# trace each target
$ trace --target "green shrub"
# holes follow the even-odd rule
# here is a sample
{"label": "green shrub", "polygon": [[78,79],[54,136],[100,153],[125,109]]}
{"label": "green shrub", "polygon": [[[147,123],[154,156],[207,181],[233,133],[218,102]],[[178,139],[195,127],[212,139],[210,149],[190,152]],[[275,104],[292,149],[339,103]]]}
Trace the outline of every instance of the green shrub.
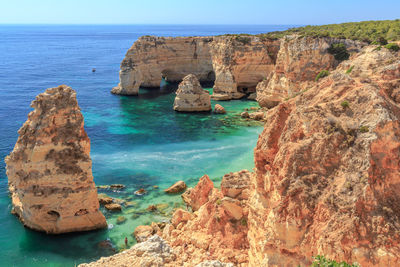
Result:
{"label": "green shrub", "polygon": [[360,130],[361,133],[365,133],[369,132],[369,130],[368,126],[361,126],[359,130]]}
{"label": "green shrub", "polygon": [[396,43],[390,43],[386,45],[385,44],[385,48],[390,49],[388,50],[394,51],[396,52],[400,50],[399,44],[398,46]]}
{"label": "green shrub", "polygon": [[243,217],[240,221],[240,224],[243,226],[247,226],[247,220],[244,218]]}
{"label": "green shrub", "polygon": [[387,40],[383,37],[382,36],[378,38],[377,41],[380,45],[384,45],[383,46],[388,44]]}
{"label": "green shrub", "polygon": [[216,202],[217,205],[221,205],[222,203],[220,199],[217,199]]}
{"label": "green shrub", "polygon": [[236,41],[240,42],[245,45],[250,43],[251,42],[251,38],[247,36],[236,36],[235,39]]}
{"label": "green shrub", "polygon": [[348,52],[346,47],[345,44],[341,43],[333,43],[335,44],[331,44],[327,51],[331,54],[334,55],[335,59],[340,61],[348,59],[350,55]]}
{"label": "green shrub", "polygon": [[343,261],[339,263],[333,260],[327,259],[323,256],[318,255],[318,256],[313,257],[314,261],[312,263],[310,267],[359,267],[359,265],[355,263],[351,264],[351,265]]}
{"label": "green shrub", "polygon": [[377,47],[372,51],[380,51],[382,47],[383,46],[379,46]]}
{"label": "green shrub", "polygon": [[329,71],[327,70],[323,70],[319,72],[315,79],[316,82],[320,79],[325,77],[329,75]]}
{"label": "green shrub", "polygon": [[308,26],[293,28],[283,31],[272,32],[265,34],[261,34],[264,38],[275,39],[280,38],[286,35],[297,34],[301,36],[312,37],[325,37],[325,36],[334,38],[358,40],[369,42],[373,39],[375,44],[380,44],[378,41],[381,37],[386,40],[400,40],[400,20],[383,20],[381,21],[369,21],[355,22],[314,26]]}
{"label": "green shrub", "polygon": [[342,108],[347,109],[345,108],[349,108],[349,102],[346,100],[341,103]]}
{"label": "green shrub", "polygon": [[354,67],[354,65],[352,66],[348,69],[346,70],[346,74],[350,74],[352,71]]}

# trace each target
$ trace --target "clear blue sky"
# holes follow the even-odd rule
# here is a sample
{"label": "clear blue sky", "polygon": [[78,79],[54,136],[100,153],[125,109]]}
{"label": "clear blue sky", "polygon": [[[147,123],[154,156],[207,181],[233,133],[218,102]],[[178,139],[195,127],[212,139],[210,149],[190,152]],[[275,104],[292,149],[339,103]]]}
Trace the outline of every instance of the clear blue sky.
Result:
{"label": "clear blue sky", "polygon": [[0,0],[0,24],[117,24],[323,24],[353,21],[370,20],[395,19],[400,18],[400,0],[278,0],[274,1],[266,0],[203,0],[199,1],[185,0],[52,0]]}

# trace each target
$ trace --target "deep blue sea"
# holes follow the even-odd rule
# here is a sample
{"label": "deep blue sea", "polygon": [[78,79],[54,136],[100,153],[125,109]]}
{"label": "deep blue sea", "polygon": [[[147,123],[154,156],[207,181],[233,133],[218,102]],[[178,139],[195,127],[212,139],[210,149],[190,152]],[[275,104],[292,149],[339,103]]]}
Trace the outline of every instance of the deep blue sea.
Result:
{"label": "deep blue sea", "polygon": [[[0,222],[0,266],[72,266],[84,262],[88,262],[124,249],[124,238],[128,237],[129,245],[136,243],[131,234],[137,225],[168,219],[173,209],[182,205],[180,196],[167,196],[161,191],[178,180],[184,180],[192,187],[203,174],[208,174],[218,187],[222,176],[227,172],[253,168],[253,149],[263,126],[243,121],[238,114],[246,108],[257,106],[256,102],[240,100],[221,103],[227,111],[227,115],[217,115],[209,113],[193,114],[175,113],[172,107],[176,85],[168,85],[159,89],[141,89],[139,96],[127,97],[110,94],[110,89],[118,83],[119,66],[126,52],[138,37],[143,35],[174,36],[217,35],[227,33],[249,33],[253,34],[286,29],[291,26],[194,26],[160,25],[86,26],[38,25],[34,26],[12,25],[0,25]],[[17,131],[23,124],[31,110],[30,103],[44,89],[66,83],[77,91],[77,98],[85,118],[85,128],[91,140],[91,155],[93,162],[93,173],[96,186],[117,183],[125,184],[127,188],[119,192],[115,192],[99,189],[99,193],[103,193],[119,199],[125,203],[123,213],[109,213],[102,208],[110,227],[106,230],[85,233],[51,236],[25,229],[17,218],[10,214],[11,207],[8,195],[4,158],[13,148],[18,136]],[[149,192],[140,198],[132,193],[139,188],[145,188]],[[158,204],[158,212],[149,212],[145,209],[151,204]],[[119,225],[116,221],[119,216],[124,216],[127,220]],[[112,248],[102,246],[100,241],[108,240]],[[96,72],[92,73],[92,68],[96,68]]]}

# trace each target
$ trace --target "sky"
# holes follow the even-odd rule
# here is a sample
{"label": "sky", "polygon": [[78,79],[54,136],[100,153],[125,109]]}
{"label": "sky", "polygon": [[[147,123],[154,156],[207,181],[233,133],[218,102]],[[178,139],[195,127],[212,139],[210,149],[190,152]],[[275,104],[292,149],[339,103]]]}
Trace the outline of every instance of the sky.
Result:
{"label": "sky", "polygon": [[306,0],[302,1],[296,0],[278,0],[274,1],[266,0],[204,0],[198,1],[186,0],[52,0],[0,0],[0,24],[261,24],[279,24],[314,25],[369,20],[400,19],[400,0]]}

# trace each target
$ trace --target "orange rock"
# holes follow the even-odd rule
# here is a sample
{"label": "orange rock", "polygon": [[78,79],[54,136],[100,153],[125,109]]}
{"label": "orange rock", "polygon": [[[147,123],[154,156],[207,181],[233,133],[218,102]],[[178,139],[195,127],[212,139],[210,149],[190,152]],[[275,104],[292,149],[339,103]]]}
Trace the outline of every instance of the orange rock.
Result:
{"label": "orange rock", "polygon": [[190,195],[190,206],[192,207],[193,211],[195,211],[199,209],[201,205],[205,204],[208,200],[209,196],[213,189],[214,188],[213,183],[210,179],[208,175],[204,175],[204,176],[200,178],[199,183],[191,190]]}
{"label": "orange rock", "polygon": [[[396,266],[400,264],[400,211],[399,207],[400,199],[397,190],[400,186],[400,107],[390,88],[400,80],[400,73],[386,74],[388,69],[396,69],[399,65],[397,55],[367,47],[361,53],[354,55],[350,61],[344,62],[326,78],[302,94],[279,105],[267,113],[267,123],[259,139],[255,151],[256,175],[252,183],[255,187],[249,205],[249,222],[250,266],[260,266],[266,262],[273,263],[284,262],[289,266],[308,265],[313,255],[319,254],[338,261],[357,262],[363,266]],[[350,74],[345,74],[349,66],[355,66]],[[348,103],[346,109],[342,108],[344,100]]]}
{"label": "orange rock", "polygon": [[187,186],[184,181],[180,181],[176,182],[176,183],[165,190],[163,190],[167,193],[169,193],[171,194],[183,192],[186,188]]}
{"label": "orange rock", "polygon": [[133,234],[137,242],[143,242],[145,241],[155,233],[155,232],[152,226],[146,225],[141,225],[137,227],[136,227]]}

